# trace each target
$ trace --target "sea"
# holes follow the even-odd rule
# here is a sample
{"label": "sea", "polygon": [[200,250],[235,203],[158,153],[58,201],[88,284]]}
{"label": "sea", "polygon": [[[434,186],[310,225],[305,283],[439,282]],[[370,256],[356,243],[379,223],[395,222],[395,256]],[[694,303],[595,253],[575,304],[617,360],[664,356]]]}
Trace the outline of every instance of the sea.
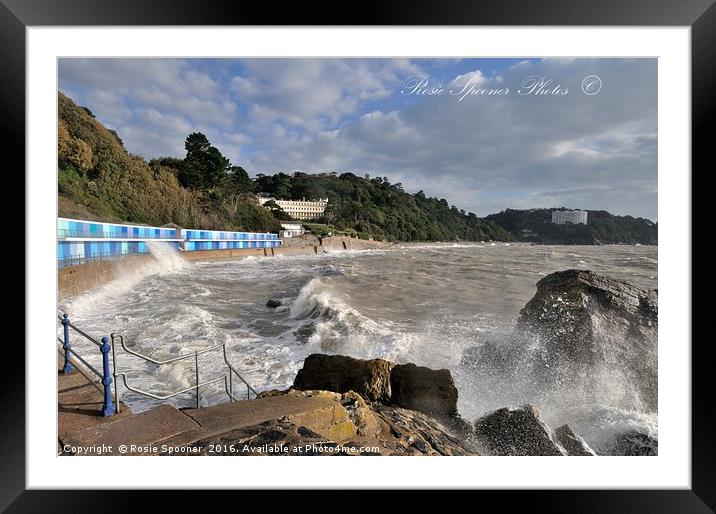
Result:
{"label": "sea", "polygon": [[[149,266],[63,303],[59,308],[69,313],[74,324],[95,337],[121,333],[127,349],[163,361],[219,345],[224,347],[199,354],[200,383],[227,375],[223,349],[229,362],[256,391],[289,388],[307,356],[314,353],[342,354],[365,359],[377,358],[451,370],[459,394],[458,411],[465,420],[472,421],[494,409],[535,403],[544,419],[552,428],[567,423],[596,448],[615,432],[633,429],[657,438],[657,412],[642,412],[639,401],[614,397],[614,382],[604,383],[604,395],[592,390],[581,404],[578,390],[565,392],[570,396],[569,409],[554,399],[544,405],[544,395],[532,395],[529,385],[535,377],[515,377],[498,369],[489,376],[479,374],[464,361],[463,353],[487,343],[498,346],[512,331],[521,308],[535,295],[537,281],[552,272],[570,269],[586,269],[645,288],[657,288],[657,246],[554,246],[507,243],[459,243],[397,244],[385,249],[325,252],[318,255],[262,257],[218,262],[186,262],[163,243],[151,243],[153,261]],[[117,371],[125,374],[128,386],[162,396],[193,386],[196,377],[194,357],[158,366],[134,356],[115,345]],[[120,397],[137,413],[161,402],[128,390],[120,379]],[[201,406],[229,401],[222,379],[201,389]],[[78,341],[74,348],[93,364],[100,365],[99,351]],[[167,400],[178,406],[195,406],[195,393],[190,391]],[[265,306],[269,299],[282,302],[276,309]],[[247,393],[234,381],[236,396]]]}

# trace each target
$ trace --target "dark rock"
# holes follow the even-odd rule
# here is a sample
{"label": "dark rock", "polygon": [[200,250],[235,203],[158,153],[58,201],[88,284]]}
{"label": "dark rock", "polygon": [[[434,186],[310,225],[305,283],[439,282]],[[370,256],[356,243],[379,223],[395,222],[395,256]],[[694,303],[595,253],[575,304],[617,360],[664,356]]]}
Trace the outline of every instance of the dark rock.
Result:
{"label": "dark rock", "polygon": [[320,439],[321,435],[313,431],[308,428],[303,426],[299,426],[297,429],[297,433],[301,436],[305,437],[309,437],[315,439]]}
{"label": "dark rock", "polygon": [[428,453],[429,451],[429,446],[426,442],[421,439],[415,439],[412,444],[418,450],[423,453]]}
{"label": "dark rock", "polygon": [[363,360],[337,355],[312,354],[305,359],[303,368],[298,372],[293,385],[293,389],[304,390],[325,390],[340,393],[345,393],[352,390],[367,400],[388,403],[391,398],[391,369],[395,364],[381,359]]}
{"label": "dark rock", "polygon": [[391,403],[404,408],[414,410],[439,417],[457,416],[457,406],[458,392],[449,370],[445,369],[435,370],[425,367],[420,367],[412,364],[398,365],[394,366],[390,373]]}
{"label": "dark rock", "polygon": [[370,406],[373,412],[382,424],[386,427],[381,436],[381,446],[394,454],[410,454],[414,450],[418,451],[414,454],[435,455],[476,455],[480,453],[466,441],[455,437],[450,429],[431,417],[417,411],[409,410],[393,406],[388,406],[376,403]]}
{"label": "dark rock", "polygon": [[656,290],[645,290],[623,281],[611,279],[586,270],[575,269],[550,274],[537,283],[537,292],[521,311],[513,338],[518,344],[509,345],[519,354],[517,360],[529,357],[534,377],[560,387],[567,387],[573,381],[583,390],[592,391],[598,396],[604,376],[610,376],[609,381],[619,380],[628,390],[624,397],[629,400],[637,397],[643,407],[654,412],[657,408],[657,363],[658,299]]}
{"label": "dark rock", "polygon": [[530,405],[515,409],[503,408],[486,415],[476,421],[475,426],[475,437],[479,446],[487,455],[510,456],[559,456],[563,454],[551,438],[550,430],[539,418],[538,411]]}
{"label": "dark rock", "polygon": [[265,391],[259,393],[256,397],[257,399],[277,396],[281,396],[286,394],[288,390],[280,390],[275,389],[271,390]]}
{"label": "dark rock", "polygon": [[582,438],[575,433],[573,431],[568,425],[564,425],[554,430],[554,438],[565,450],[569,456],[595,456],[596,454]]}
{"label": "dark rock", "polygon": [[276,308],[280,306],[281,305],[281,301],[271,299],[267,302],[266,306],[270,308]]}
{"label": "dark rock", "polygon": [[629,431],[617,435],[607,446],[605,450],[607,455],[622,456],[658,456],[658,443],[657,439],[636,431]]}

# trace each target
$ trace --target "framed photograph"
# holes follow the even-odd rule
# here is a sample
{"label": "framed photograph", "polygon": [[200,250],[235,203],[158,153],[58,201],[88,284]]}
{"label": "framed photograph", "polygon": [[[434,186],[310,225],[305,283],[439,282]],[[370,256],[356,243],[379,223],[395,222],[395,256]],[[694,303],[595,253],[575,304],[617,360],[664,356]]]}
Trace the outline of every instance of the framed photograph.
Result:
{"label": "framed photograph", "polygon": [[10,148],[24,148],[26,200],[26,330],[24,351],[16,344],[4,397],[3,467],[2,506],[12,512],[90,509],[99,502],[128,510],[136,500],[123,489],[408,489],[521,490],[518,500],[552,512],[714,512],[713,397],[704,345],[692,340],[692,258],[692,239],[705,216],[692,215],[693,169],[706,166],[707,132],[714,124],[716,13],[713,1],[601,3],[547,1],[481,6],[463,2],[368,5],[349,20],[318,16],[307,7],[266,10],[230,2],[108,3],[76,0],[54,3],[2,0],[4,134]]}

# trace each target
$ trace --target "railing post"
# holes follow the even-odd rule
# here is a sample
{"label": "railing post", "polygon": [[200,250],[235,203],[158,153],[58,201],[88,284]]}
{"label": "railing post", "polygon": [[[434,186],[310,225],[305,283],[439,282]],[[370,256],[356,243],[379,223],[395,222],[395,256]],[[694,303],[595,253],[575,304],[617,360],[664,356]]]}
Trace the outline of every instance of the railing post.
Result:
{"label": "railing post", "polygon": [[115,337],[115,333],[111,333],[110,336],[111,340],[112,354],[112,375],[114,383],[116,410],[117,414],[121,413],[120,412],[121,404],[118,388],[118,384],[116,368],[116,346],[114,341]]}
{"label": "railing post", "polygon": [[230,369],[228,370],[229,380],[229,391],[230,403],[233,403],[233,389],[232,370]]}
{"label": "railing post", "polygon": [[109,352],[111,351],[111,347],[106,336],[102,337],[102,345],[99,347],[102,354],[103,364],[103,374],[102,383],[104,387],[104,401],[102,411],[103,416],[110,416],[115,414],[115,407],[112,400],[111,386],[112,382],[109,359]]}
{"label": "railing post", "polygon": [[195,354],[195,360],[196,382],[196,408],[198,409],[200,408],[199,387],[199,372],[198,355],[198,351],[196,351]]}
{"label": "railing post", "polygon": [[64,333],[64,338],[63,349],[65,350],[63,372],[65,374],[71,373],[73,370],[70,360],[70,352],[71,348],[70,333],[69,331],[70,327],[70,320],[68,314],[64,313],[62,322]]}

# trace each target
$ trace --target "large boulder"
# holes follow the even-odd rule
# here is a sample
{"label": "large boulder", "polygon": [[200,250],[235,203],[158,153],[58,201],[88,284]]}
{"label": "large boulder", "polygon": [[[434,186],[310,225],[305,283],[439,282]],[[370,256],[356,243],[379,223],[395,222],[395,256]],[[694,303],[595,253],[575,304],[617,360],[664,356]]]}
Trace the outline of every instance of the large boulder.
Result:
{"label": "large boulder", "polygon": [[294,381],[293,388],[299,390],[324,390],[339,393],[356,392],[366,400],[384,403],[389,403],[391,399],[391,373],[394,363],[382,359],[362,360],[346,356],[336,355],[312,354],[305,359],[303,368],[299,371]]}
{"label": "large boulder", "polygon": [[475,431],[474,435],[478,447],[483,454],[501,456],[559,456],[563,454],[553,440],[549,427],[540,420],[538,411],[531,404],[518,408],[503,408],[488,414],[478,419],[475,423]]}
{"label": "large boulder", "polygon": [[578,435],[567,425],[562,425],[554,431],[554,438],[559,445],[564,449],[569,456],[595,456],[596,454],[583,439]]}
{"label": "large boulder", "polygon": [[628,456],[658,456],[658,442],[656,438],[647,435],[635,430],[631,430],[616,435],[604,445],[604,455]]}
{"label": "large boulder", "polygon": [[[658,298],[656,290],[645,290],[626,282],[605,277],[590,271],[574,269],[550,274],[537,282],[537,292],[521,311],[513,337],[512,351],[517,353],[521,373],[526,373],[561,389],[573,386],[594,395],[593,401],[642,410],[657,411],[657,364]],[[633,402],[640,405],[622,405],[618,402]]]}
{"label": "large boulder", "polygon": [[408,364],[394,366],[390,373],[391,403],[404,408],[419,411],[437,417],[448,417],[457,415],[457,406],[458,392],[449,370],[445,369],[435,370],[410,363]]}

